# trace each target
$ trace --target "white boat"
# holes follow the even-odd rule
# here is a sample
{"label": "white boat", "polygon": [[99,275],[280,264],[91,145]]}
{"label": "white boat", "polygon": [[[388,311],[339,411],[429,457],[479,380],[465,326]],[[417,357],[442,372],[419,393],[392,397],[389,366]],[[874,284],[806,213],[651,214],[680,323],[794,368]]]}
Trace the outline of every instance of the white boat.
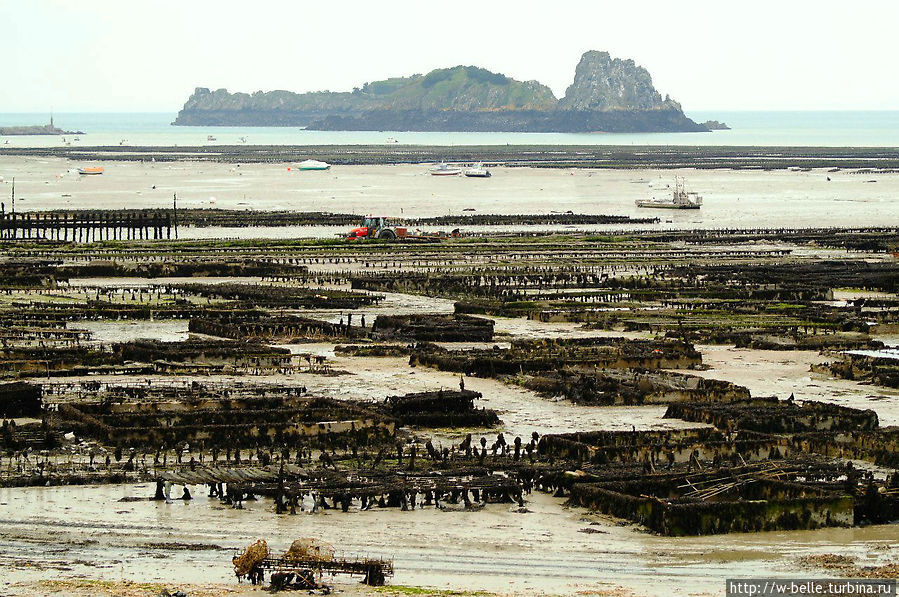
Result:
{"label": "white boat", "polygon": [[207,141],[210,142],[216,141],[216,137],[212,135],[207,135]]}
{"label": "white boat", "polygon": [[328,163],[316,160],[309,159],[304,161],[297,164],[297,170],[304,171],[320,171],[327,170],[331,167]]}
{"label": "white boat", "polygon": [[458,175],[462,173],[461,168],[455,167],[451,167],[445,163],[440,163],[435,167],[429,170],[431,175],[440,176],[447,176]]}
{"label": "white boat", "polygon": [[390,144],[394,144],[398,143],[398,140],[392,137],[390,137],[386,139],[386,143]]}
{"label": "white boat", "polygon": [[676,177],[675,182],[675,186],[671,198],[663,198],[659,199],[655,198],[647,200],[635,200],[636,207],[649,208],[676,209],[699,209],[702,205],[703,200],[701,196],[694,192],[687,192],[684,187],[684,182],[682,177]]}
{"label": "white boat", "polygon": [[478,163],[473,166],[464,170],[463,174],[467,177],[475,177],[486,178],[492,176],[489,170],[483,167],[482,163]]}

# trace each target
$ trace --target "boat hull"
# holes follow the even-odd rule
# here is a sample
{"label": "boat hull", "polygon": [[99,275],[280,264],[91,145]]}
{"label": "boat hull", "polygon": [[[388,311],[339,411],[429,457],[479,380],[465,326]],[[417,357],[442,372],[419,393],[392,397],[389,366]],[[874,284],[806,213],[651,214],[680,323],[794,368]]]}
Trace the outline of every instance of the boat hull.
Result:
{"label": "boat hull", "polygon": [[698,193],[686,191],[683,177],[675,177],[675,186],[672,192],[672,197],[667,199],[660,198],[644,199],[639,199],[635,201],[636,207],[641,208],[676,209],[698,209],[703,205],[702,197]]}
{"label": "boat hull", "polygon": [[668,203],[645,201],[636,201],[636,207],[646,208],[669,209],[675,209],[679,210],[690,209],[700,209],[701,205],[692,205]]}
{"label": "boat hull", "polygon": [[331,165],[326,162],[315,160],[305,160],[297,164],[296,164],[295,168],[299,171],[324,171],[330,169]]}

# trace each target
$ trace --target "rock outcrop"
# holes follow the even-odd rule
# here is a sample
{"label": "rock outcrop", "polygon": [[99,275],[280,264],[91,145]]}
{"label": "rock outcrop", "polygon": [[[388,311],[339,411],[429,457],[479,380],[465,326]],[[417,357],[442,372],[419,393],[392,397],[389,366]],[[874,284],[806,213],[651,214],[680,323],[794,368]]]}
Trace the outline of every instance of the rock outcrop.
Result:
{"label": "rock outcrop", "polygon": [[732,130],[726,123],[715,120],[709,120],[702,124],[707,127],[710,131],[719,130]]}
{"label": "rock outcrop", "polygon": [[571,110],[644,110],[667,109],[681,110],[679,104],[667,98],[663,99],[654,87],[649,72],[644,68],[636,65],[633,60],[612,59],[608,52],[590,51],[584,54],[576,68],[574,80],[567,90],[564,98],[560,102],[560,108]]}
{"label": "rock outcrop", "polygon": [[350,92],[317,92],[298,94],[286,91],[258,92],[251,94],[197,88],[177,116],[174,125],[255,126],[300,126],[320,130],[472,131],[547,132],[595,132],[708,131],[707,127],[696,123],[685,116],[677,102],[661,96],[654,88],[649,73],[631,60],[612,59],[608,53],[592,51],[584,54],[576,70],[574,81],[562,100],[558,100],[548,87],[536,81],[521,81],[474,66],[459,66],[415,75],[370,82]]}

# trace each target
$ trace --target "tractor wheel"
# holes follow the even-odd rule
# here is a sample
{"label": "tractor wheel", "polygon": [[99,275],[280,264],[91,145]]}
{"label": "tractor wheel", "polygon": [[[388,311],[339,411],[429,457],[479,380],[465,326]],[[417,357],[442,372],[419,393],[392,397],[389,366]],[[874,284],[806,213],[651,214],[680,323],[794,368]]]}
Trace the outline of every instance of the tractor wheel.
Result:
{"label": "tractor wheel", "polygon": [[384,230],[380,233],[379,238],[389,240],[394,240],[396,239],[396,235],[394,231],[387,229],[389,230]]}

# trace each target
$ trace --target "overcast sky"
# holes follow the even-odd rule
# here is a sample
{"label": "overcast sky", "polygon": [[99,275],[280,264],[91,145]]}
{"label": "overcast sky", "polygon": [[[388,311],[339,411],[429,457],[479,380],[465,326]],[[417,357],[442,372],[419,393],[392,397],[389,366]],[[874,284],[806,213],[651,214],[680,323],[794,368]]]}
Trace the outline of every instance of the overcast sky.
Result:
{"label": "overcast sky", "polygon": [[899,109],[898,1],[704,0],[569,1],[487,0],[480,2],[294,0],[290,2],[176,1],[0,0],[0,77],[0,112],[93,111],[176,112],[196,86],[242,91],[282,89],[294,91],[349,90],[368,81],[461,64],[481,66],[521,80],[538,79],[562,97],[581,54],[588,49],[606,50],[616,57],[631,58],[649,70],[658,90],[681,102],[685,110],[756,110]]}

